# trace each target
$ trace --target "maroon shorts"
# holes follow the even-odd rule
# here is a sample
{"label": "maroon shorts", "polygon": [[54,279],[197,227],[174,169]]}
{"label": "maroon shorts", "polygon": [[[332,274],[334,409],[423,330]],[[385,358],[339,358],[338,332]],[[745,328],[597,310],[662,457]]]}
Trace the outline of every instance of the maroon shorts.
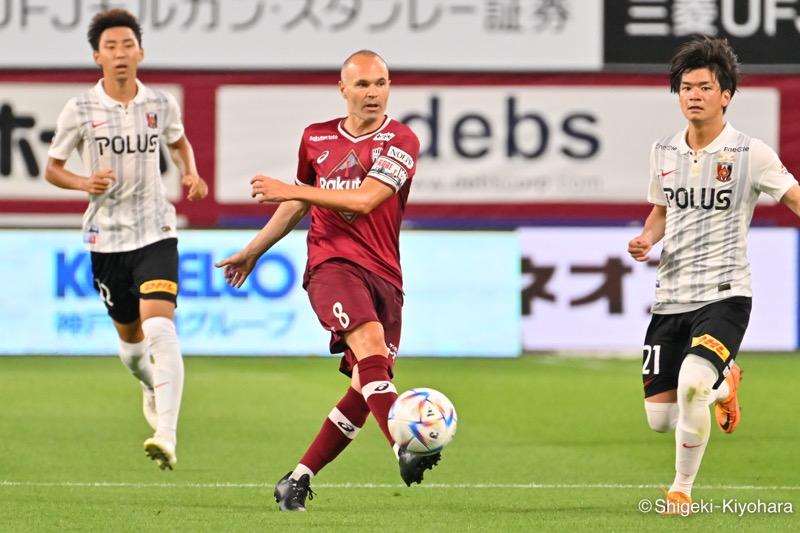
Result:
{"label": "maroon shorts", "polygon": [[357,360],[342,338],[344,334],[367,322],[377,321],[383,325],[386,344],[389,350],[390,375],[393,375],[393,367],[401,336],[403,295],[401,291],[385,279],[348,261],[335,259],[324,262],[313,269],[308,275],[307,290],[311,304],[323,328],[331,332],[330,350],[331,354],[344,352],[339,370],[350,377]]}

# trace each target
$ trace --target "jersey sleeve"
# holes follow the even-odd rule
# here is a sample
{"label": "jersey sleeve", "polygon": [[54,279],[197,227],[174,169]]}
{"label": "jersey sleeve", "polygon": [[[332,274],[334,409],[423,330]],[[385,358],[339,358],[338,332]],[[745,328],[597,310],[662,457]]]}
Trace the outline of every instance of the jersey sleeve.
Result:
{"label": "jersey sleeve", "polygon": [[650,176],[648,188],[647,201],[653,204],[663,206],[667,204],[662,184],[658,175],[658,171],[656,167],[655,148],[656,143],[654,143],[651,149],[650,153],[649,172]]}
{"label": "jersey sleeve", "polygon": [[762,141],[756,140],[753,144],[751,151],[751,173],[756,189],[769,195],[778,202],[784,195],[797,181],[781,162],[775,151]]}
{"label": "jersey sleeve", "polygon": [[420,143],[415,134],[409,130],[405,133],[394,137],[384,146],[381,155],[377,157],[367,175],[369,177],[376,179],[393,188],[397,193],[402,188],[406,181],[412,179],[416,171],[416,164],[419,154]]}
{"label": "jersey sleeve", "polygon": [[72,152],[80,145],[81,133],[74,105],[74,100],[71,100],[62,110],[58,118],[55,133],[48,151],[48,156],[54,159],[66,161]]}
{"label": "jersey sleeve", "polygon": [[175,97],[171,93],[163,92],[165,98],[167,103],[167,110],[164,124],[162,134],[164,142],[169,145],[175,143],[183,136],[185,131],[183,126],[180,108]]}
{"label": "jersey sleeve", "polygon": [[303,133],[298,152],[298,163],[295,181],[295,185],[306,186],[314,186],[316,179],[316,174],[311,161],[308,156],[308,150],[306,144],[306,140],[309,135],[309,131],[307,127]]}

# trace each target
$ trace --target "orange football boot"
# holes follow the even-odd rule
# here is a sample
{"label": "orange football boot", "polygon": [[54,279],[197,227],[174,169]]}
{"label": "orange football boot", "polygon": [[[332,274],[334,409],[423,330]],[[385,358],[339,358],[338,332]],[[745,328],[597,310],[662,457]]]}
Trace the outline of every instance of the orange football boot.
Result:
{"label": "orange football boot", "polygon": [[664,494],[664,509],[658,513],[664,515],[679,515],[686,516],[692,512],[691,508],[692,504],[691,497],[682,492],[676,491],[667,492],[667,490],[662,487],[660,487]]}
{"label": "orange football boot", "polygon": [[724,378],[729,387],[729,395],[723,400],[715,403],[715,414],[717,423],[722,432],[728,434],[733,432],[738,426],[741,416],[741,410],[739,404],[737,394],[741,378],[742,369],[732,362],[728,375]]}

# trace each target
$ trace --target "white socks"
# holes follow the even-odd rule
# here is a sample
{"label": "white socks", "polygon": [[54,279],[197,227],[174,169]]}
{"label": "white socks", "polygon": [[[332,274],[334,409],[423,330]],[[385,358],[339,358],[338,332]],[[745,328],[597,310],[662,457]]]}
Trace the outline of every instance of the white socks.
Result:
{"label": "white socks", "polygon": [[147,387],[153,388],[153,366],[150,360],[147,343],[145,340],[138,343],[129,343],[119,340],[119,356],[122,362],[131,374]]}
{"label": "white socks", "polygon": [[306,466],[302,464],[298,464],[291,475],[290,478],[297,481],[304,475],[308,475],[310,480],[314,478],[314,473]]}
{"label": "white socks", "polygon": [[156,405],[158,416],[158,424],[155,434],[176,442],[176,433],[184,380],[184,367],[174,322],[167,317],[153,317],[145,320],[142,324],[146,342],[153,357],[153,386],[155,391]]}
{"label": "white socks", "polygon": [[678,403],[656,403],[645,400],[645,410],[650,428],[657,432],[662,433],[668,432],[676,428],[679,415]]}
{"label": "white socks", "polygon": [[718,377],[718,372],[710,362],[698,356],[689,353],[681,366],[678,381],[677,397],[679,414],[676,430],[676,477],[669,491],[679,491],[691,496],[691,490],[700,466],[708,441],[711,425],[711,417],[709,406],[714,402],[727,396],[727,385],[723,386],[725,390],[711,390]]}

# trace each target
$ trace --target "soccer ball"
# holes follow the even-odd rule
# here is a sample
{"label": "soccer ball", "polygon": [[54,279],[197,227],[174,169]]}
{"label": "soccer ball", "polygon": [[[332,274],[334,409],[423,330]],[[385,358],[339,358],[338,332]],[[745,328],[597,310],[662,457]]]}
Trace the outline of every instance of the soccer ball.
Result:
{"label": "soccer ball", "polygon": [[448,398],[440,392],[429,388],[416,388],[405,392],[399,396],[391,407],[388,418],[388,428],[394,440],[403,450],[420,455],[431,455],[440,451],[451,442],[456,433],[457,423],[457,415],[454,407]]}

